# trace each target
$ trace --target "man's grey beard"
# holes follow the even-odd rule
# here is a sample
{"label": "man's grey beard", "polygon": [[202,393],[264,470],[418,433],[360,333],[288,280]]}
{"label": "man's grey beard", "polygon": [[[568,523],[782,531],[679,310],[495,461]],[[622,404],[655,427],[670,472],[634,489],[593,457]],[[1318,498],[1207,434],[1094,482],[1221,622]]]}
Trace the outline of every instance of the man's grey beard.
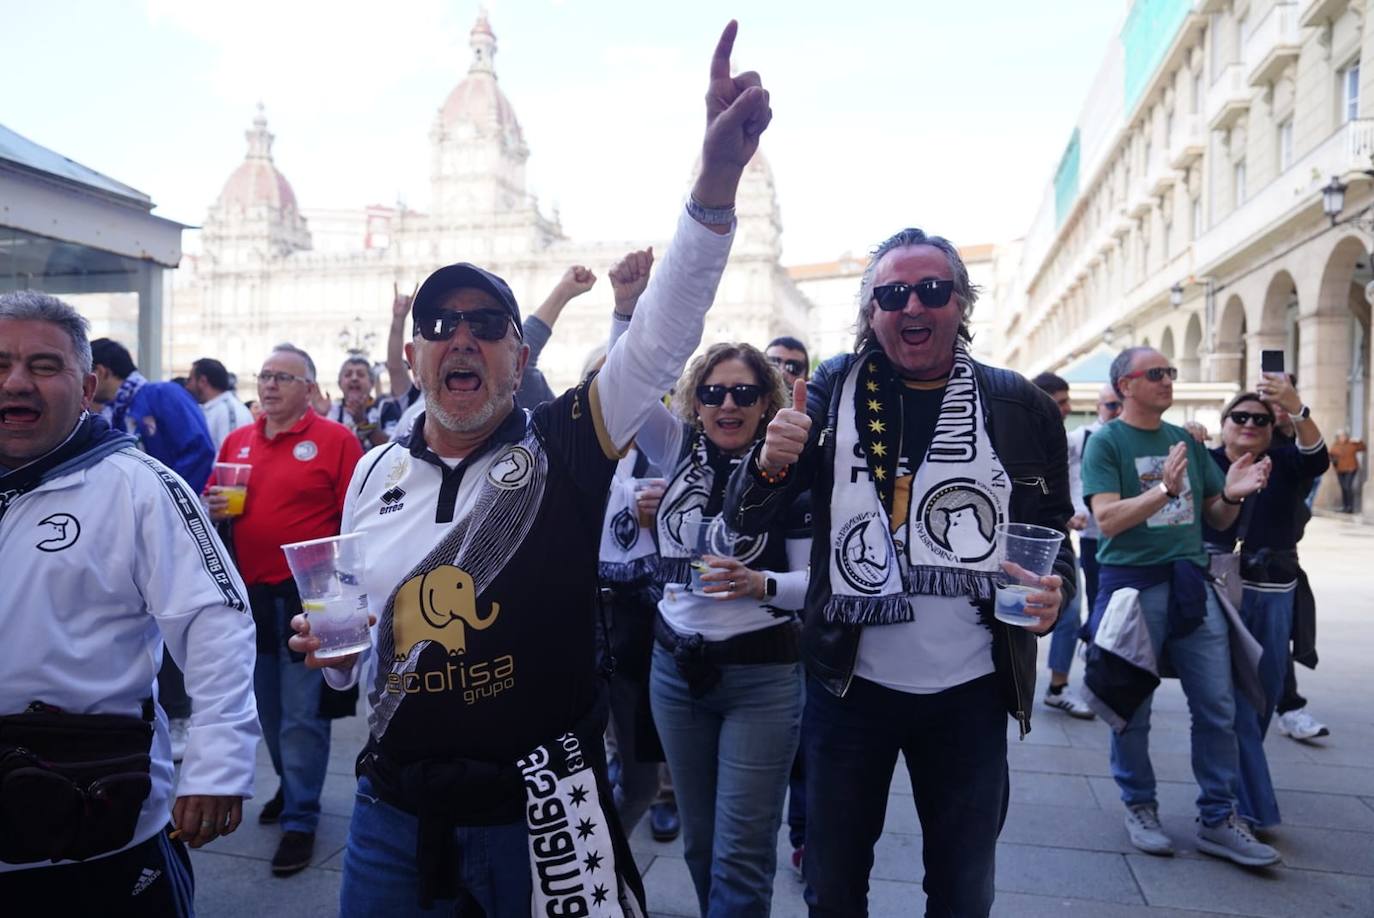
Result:
{"label": "man's grey beard", "polygon": [[460,417],[449,411],[441,405],[439,395],[428,390],[424,391],[426,414],[447,430],[456,433],[467,433],[481,429],[491,422],[502,409],[513,404],[514,384],[505,384],[488,389],[491,394],[487,401],[470,414]]}

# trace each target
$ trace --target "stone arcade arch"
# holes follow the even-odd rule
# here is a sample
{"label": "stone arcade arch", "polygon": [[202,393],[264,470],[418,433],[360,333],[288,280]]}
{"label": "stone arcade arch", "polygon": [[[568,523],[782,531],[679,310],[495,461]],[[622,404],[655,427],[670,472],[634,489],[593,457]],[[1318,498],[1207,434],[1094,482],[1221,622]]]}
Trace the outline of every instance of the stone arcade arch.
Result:
{"label": "stone arcade arch", "polygon": [[1202,343],[1202,325],[1198,315],[1195,311],[1189,318],[1184,332],[1182,349],[1178,363],[1181,381],[1194,382],[1201,380],[1201,363],[1200,358]]}
{"label": "stone arcade arch", "polygon": [[1246,320],[1244,305],[1238,295],[1232,294],[1226,301],[1220,315],[1216,332],[1214,352],[1211,356],[1210,378],[1217,382],[1231,382],[1242,388],[1247,378],[1247,356],[1245,352]]}

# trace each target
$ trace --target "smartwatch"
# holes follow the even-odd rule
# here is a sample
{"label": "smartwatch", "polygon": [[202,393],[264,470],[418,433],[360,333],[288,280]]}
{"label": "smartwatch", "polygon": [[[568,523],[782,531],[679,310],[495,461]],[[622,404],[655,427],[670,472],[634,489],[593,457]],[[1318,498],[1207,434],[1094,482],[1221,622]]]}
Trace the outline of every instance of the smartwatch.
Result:
{"label": "smartwatch", "polygon": [[1311,410],[1309,406],[1304,403],[1296,415],[1297,418],[1302,421],[1306,421],[1310,419],[1311,414]]}
{"label": "smartwatch", "polygon": [[765,574],[764,599],[774,599],[777,595],[778,585],[776,579],[769,575]]}
{"label": "smartwatch", "polygon": [[1167,499],[1172,500],[1176,499],[1179,495],[1171,493],[1168,489],[1166,484],[1161,480],[1158,485],[1159,490],[1165,495]]}

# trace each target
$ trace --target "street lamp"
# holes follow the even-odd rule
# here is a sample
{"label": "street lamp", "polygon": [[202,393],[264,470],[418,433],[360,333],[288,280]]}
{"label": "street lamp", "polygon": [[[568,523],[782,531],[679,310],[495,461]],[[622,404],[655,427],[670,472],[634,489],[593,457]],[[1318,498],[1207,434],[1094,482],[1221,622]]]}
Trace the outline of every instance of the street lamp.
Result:
{"label": "street lamp", "polygon": [[1183,303],[1184,289],[1181,283],[1176,282],[1170,289],[1169,294],[1169,300],[1172,307],[1177,308]]}
{"label": "street lamp", "polygon": [[1322,188],[1322,205],[1324,214],[1328,216],[1333,227],[1336,223],[1344,208],[1346,185],[1340,181],[1339,177],[1333,175],[1327,185]]}

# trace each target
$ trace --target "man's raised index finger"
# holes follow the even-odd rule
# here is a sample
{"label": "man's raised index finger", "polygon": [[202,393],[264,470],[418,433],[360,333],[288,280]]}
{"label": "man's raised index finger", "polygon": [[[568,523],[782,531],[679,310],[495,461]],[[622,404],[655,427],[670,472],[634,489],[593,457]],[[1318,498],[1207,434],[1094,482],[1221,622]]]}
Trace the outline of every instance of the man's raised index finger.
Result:
{"label": "man's raised index finger", "polygon": [[713,56],[710,71],[710,77],[712,81],[730,78],[730,58],[734,41],[736,36],[738,25],[736,20],[731,20],[722,32]]}

